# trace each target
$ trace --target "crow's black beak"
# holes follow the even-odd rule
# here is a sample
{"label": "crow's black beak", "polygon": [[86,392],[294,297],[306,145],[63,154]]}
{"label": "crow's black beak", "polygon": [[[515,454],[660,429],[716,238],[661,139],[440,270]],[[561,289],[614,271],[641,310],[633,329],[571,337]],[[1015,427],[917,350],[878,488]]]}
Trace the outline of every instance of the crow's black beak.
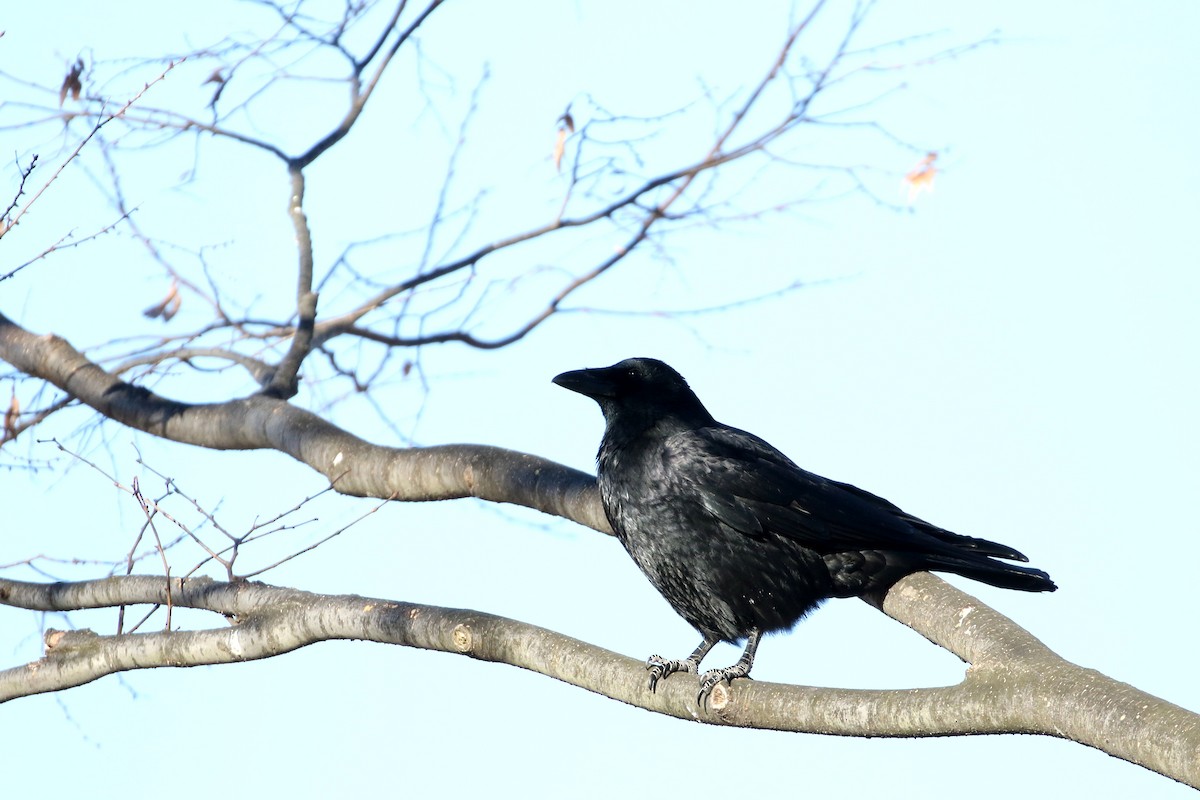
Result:
{"label": "crow's black beak", "polygon": [[606,369],[582,369],[562,373],[553,378],[553,383],[567,389],[592,398],[605,397],[611,397],[615,395],[616,385],[608,374]]}

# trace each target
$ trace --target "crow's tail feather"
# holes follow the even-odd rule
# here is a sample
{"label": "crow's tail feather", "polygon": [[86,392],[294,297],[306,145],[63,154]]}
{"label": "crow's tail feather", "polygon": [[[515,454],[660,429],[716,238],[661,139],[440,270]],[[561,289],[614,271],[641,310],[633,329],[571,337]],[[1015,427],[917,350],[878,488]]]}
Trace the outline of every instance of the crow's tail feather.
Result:
{"label": "crow's tail feather", "polygon": [[[959,534],[943,529],[920,520],[919,529],[943,543],[952,545],[957,549],[968,551],[974,554],[1024,562],[1029,560],[1024,554],[1006,545],[988,540]],[[918,520],[909,520],[914,522]]]}
{"label": "crow's tail feather", "polygon": [[1046,572],[1035,568],[1005,563],[987,558],[958,557],[934,554],[926,557],[925,570],[948,572],[1001,588],[1034,592],[1055,591],[1057,586]]}

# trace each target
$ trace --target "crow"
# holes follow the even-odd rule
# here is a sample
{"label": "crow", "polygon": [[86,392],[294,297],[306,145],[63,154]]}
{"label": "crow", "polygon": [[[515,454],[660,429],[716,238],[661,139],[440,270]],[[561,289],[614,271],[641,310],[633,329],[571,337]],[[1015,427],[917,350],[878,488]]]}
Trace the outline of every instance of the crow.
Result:
{"label": "crow", "polygon": [[1055,591],[1056,585],[1044,571],[996,560],[1029,561],[1020,551],[995,542],[959,535],[912,516],[888,501],[852,485],[831,480],[802,469],[762,438],[716,421],[677,371],[655,358],[630,358],[609,367],[563,372],[553,383],[594,399],[607,422],[597,457],[599,489],[605,514],[624,548],[673,609],[702,635],[703,641],[686,659],[676,660],[654,655],[647,660],[650,691],[675,671],[698,674],[701,661],[718,642],[747,642],[735,665],[701,674],[697,702],[702,704],[718,682],[748,677],[761,635],[790,628],[827,598],[857,597],[883,590],[915,571],[946,571],[999,587],[1027,591]]}

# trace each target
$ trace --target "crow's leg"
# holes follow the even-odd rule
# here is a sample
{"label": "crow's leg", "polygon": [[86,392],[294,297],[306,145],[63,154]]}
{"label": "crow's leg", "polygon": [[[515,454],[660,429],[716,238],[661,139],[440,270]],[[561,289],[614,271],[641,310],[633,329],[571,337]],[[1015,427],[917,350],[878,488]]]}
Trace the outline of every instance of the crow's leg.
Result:
{"label": "crow's leg", "polygon": [[735,664],[729,667],[707,671],[700,677],[700,688],[697,698],[698,704],[704,705],[709,694],[715,686],[723,680],[731,681],[736,678],[748,678],[759,642],[760,634],[759,629],[751,629],[748,635],[746,644],[743,654]]}
{"label": "crow's leg", "polygon": [[697,675],[700,662],[720,640],[714,636],[706,634],[699,646],[684,660],[669,660],[657,655],[653,655],[647,660],[646,667],[650,674],[649,679],[649,688],[652,693],[656,691],[658,681],[673,673],[684,671]]}

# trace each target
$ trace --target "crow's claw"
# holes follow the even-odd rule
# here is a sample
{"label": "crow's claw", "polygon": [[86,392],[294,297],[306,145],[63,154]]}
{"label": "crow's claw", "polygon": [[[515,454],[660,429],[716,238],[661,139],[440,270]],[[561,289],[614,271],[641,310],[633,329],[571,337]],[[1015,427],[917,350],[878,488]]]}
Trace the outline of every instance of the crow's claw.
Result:
{"label": "crow's claw", "polygon": [[698,671],[698,665],[690,660],[683,660],[665,659],[658,655],[653,655],[646,661],[646,667],[649,673],[649,688],[652,693],[656,692],[657,685],[660,680],[676,672],[688,672],[694,674]]}
{"label": "crow's claw", "polygon": [[739,661],[736,665],[724,668],[706,671],[700,678],[700,687],[697,697],[697,704],[703,708],[707,708],[707,699],[714,688],[723,681],[731,682],[738,677],[753,680],[749,676],[749,666]]}

